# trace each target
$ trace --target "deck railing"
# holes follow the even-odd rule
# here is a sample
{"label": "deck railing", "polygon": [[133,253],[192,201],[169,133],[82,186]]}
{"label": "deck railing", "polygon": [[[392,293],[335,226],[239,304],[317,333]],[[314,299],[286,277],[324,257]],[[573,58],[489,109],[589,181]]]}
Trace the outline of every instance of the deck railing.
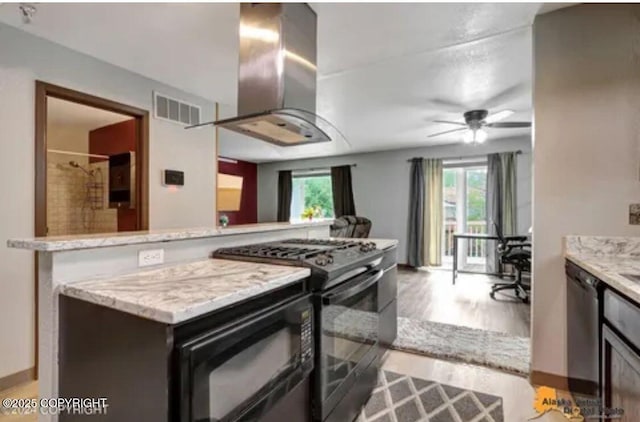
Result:
{"label": "deck railing", "polygon": [[[472,258],[486,258],[486,241],[478,239],[469,239],[467,245],[467,257]],[[453,234],[457,232],[456,227],[457,225],[455,221],[449,221],[445,223],[444,250],[444,256],[453,256]],[[467,226],[466,233],[483,234],[487,233],[486,221],[468,221]]]}

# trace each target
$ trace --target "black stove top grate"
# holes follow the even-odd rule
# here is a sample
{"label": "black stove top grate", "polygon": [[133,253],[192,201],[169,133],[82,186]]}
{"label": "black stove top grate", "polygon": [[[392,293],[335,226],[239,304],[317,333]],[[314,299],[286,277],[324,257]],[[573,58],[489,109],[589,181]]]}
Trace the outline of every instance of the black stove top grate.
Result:
{"label": "black stove top grate", "polygon": [[242,247],[225,249],[221,251],[223,254],[239,256],[254,257],[274,258],[296,260],[303,260],[314,256],[322,251],[317,249],[307,248],[301,248],[281,246],[256,245],[255,247]]}

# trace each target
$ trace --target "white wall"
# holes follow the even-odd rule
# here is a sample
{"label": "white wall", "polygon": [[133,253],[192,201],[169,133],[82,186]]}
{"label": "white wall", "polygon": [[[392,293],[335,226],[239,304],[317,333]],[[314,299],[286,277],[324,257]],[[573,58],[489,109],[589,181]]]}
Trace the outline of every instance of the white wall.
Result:
{"label": "white wall", "polygon": [[372,219],[372,237],[400,239],[398,254],[399,263],[406,263],[406,248],[410,176],[410,164],[407,160],[413,157],[424,157],[441,158],[471,156],[500,152],[522,150],[524,154],[518,155],[518,231],[526,233],[531,224],[531,145],[528,139],[489,141],[481,146],[470,146],[461,144],[415,149],[408,149],[303,160],[283,161],[259,164],[258,169],[258,221],[275,221],[277,211],[277,174],[278,170],[323,167],[354,163],[358,165],[352,169],[353,190],[357,214]]}
{"label": "white wall", "polygon": [[533,281],[532,364],[534,370],[565,376],[567,371],[566,352],[566,299],[562,237],[568,234],[599,235],[640,235],[640,226],[629,226],[628,221],[628,204],[640,202],[640,142],[640,21],[640,5],[578,5],[537,17],[534,27],[534,210],[534,277]]}
{"label": "white wall", "polygon": [[[28,252],[8,249],[3,245],[6,239],[16,237],[28,237],[34,234],[34,108],[35,80],[41,80],[149,110],[152,110],[152,91],[157,90],[167,95],[194,103],[202,107],[202,115],[204,119],[214,116],[214,104],[208,101],[55,44],[0,23],[0,177],[4,182],[0,191],[0,331],[0,378],[34,366],[34,312],[33,255]],[[150,126],[150,228],[163,228],[186,226],[210,226],[214,224],[214,179],[216,172],[214,130],[185,130],[181,126],[151,118]],[[165,168],[184,170],[186,184],[182,189],[172,190],[161,187],[161,170]]]}

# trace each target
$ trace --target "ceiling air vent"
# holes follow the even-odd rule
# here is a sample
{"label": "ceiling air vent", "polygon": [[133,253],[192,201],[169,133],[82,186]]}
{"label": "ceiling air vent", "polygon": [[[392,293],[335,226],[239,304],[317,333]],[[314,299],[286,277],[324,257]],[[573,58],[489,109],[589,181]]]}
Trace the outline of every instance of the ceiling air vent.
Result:
{"label": "ceiling air vent", "polygon": [[183,125],[192,125],[199,124],[201,111],[200,107],[172,98],[154,91],[154,112],[155,118],[169,121]]}

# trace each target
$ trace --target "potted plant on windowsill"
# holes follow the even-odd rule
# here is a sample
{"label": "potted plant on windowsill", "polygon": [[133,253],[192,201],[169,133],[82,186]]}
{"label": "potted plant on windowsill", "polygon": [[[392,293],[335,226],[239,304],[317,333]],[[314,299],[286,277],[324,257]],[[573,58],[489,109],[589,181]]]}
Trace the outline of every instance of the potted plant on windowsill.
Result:
{"label": "potted plant on windowsill", "polygon": [[302,219],[307,219],[311,222],[315,216],[317,218],[322,217],[322,209],[318,206],[314,206],[305,208],[301,216]]}

